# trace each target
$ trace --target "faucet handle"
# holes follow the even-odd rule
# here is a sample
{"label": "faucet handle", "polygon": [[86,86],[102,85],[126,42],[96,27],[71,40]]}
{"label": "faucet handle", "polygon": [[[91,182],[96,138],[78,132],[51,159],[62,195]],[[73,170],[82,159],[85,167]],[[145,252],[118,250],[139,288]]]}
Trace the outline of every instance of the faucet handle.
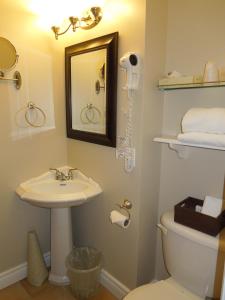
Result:
{"label": "faucet handle", "polygon": [[57,170],[59,169],[53,168],[49,168],[50,171],[55,171],[56,173],[61,171]]}
{"label": "faucet handle", "polygon": [[59,176],[61,176],[61,172],[57,169],[55,168],[51,168],[48,170],[53,171],[55,171],[55,175],[57,180],[59,179]]}
{"label": "faucet handle", "polygon": [[70,168],[68,171],[68,173],[69,179],[73,179],[73,171],[78,170],[77,168]]}

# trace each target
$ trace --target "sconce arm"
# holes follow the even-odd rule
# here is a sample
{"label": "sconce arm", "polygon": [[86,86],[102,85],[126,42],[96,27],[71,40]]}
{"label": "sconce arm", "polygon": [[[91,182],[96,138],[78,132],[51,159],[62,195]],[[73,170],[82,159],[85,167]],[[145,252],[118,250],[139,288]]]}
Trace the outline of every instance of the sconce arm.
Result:
{"label": "sconce arm", "polygon": [[77,21],[78,23],[79,19],[75,17],[69,17],[70,24],[69,25],[66,29],[65,31],[61,32],[59,32],[60,28],[61,27],[53,26],[51,28],[55,35],[55,38],[58,39],[58,35],[59,36],[64,34],[70,29],[71,25],[74,32],[76,31],[76,28],[80,27],[78,26],[77,25]]}
{"label": "sconce arm", "polygon": [[[57,37],[64,34],[70,29],[71,25],[72,27],[73,32],[75,32],[77,28],[85,29],[86,30],[90,29],[94,27],[101,21],[102,17],[102,11],[100,7],[91,7],[88,15],[86,16],[88,17],[83,17],[80,19],[76,17],[70,17],[69,19],[70,23],[66,30],[62,32],[59,32],[61,27],[53,26],[51,28],[55,35],[56,40],[59,38]],[[86,25],[81,25],[83,23]]]}

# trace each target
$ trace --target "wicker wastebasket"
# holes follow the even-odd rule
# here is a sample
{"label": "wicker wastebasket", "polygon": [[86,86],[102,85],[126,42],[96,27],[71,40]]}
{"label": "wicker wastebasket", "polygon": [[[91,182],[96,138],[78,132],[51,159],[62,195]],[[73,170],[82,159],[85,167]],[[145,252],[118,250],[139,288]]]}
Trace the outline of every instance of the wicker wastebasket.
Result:
{"label": "wicker wastebasket", "polygon": [[78,248],[74,248],[68,256],[66,260],[66,264],[68,271],[68,275],[71,283],[72,291],[75,297],[79,299],[85,299],[96,294],[98,290],[99,286],[99,281],[100,273],[102,265],[102,253],[95,248],[87,247],[80,247]]}

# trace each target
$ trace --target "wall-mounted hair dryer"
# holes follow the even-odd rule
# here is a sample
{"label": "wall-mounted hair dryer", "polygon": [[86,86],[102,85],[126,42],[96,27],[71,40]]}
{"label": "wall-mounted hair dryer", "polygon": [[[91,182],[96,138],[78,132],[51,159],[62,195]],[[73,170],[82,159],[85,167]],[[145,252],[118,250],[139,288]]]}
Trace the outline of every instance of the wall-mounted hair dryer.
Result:
{"label": "wall-mounted hair dryer", "polygon": [[133,52],[129,52],[124,55],[124,56],[120,58],[120,66],[126,70],[127,78],[127,83],[125,87],[124,85],[124,89],[132,90],[136,90],[138,89],[140,74],[140,56],[137,54]]}
{"label": "wall-mounted hair dryer", "polygon": [[127,82],[123,89],[127,89],[128,99],[128,105],[126,117],[127,117],[127,122],[125,132],[125,137],[120,137],[116,151],[116,155],[117,159],[124,159],[124,167],[126,172],[131,172],[135,167],[135,149],[133,145],[132,138],[132,132],[133,120],[132,122],[133,101],[135,94],[131,91],[137,90],[139,86],[140,73],[141,67],[141,63],[140,56],[133,52],[127,52],[124,56],[120,58],[120,65],[126,72],[127,78]]}

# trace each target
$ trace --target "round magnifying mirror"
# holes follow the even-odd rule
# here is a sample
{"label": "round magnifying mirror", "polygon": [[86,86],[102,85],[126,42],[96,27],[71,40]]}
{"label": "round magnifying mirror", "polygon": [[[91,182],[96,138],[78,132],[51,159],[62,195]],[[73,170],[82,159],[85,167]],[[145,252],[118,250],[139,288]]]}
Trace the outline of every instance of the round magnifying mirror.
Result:
{"label": "round magnifying mirror", "polygon": [[0,37],[0,71],[3,72],[8,71],[14,67],[16,65],[18,57],[17,53],[15,48],[10,41],[2,37]]}

